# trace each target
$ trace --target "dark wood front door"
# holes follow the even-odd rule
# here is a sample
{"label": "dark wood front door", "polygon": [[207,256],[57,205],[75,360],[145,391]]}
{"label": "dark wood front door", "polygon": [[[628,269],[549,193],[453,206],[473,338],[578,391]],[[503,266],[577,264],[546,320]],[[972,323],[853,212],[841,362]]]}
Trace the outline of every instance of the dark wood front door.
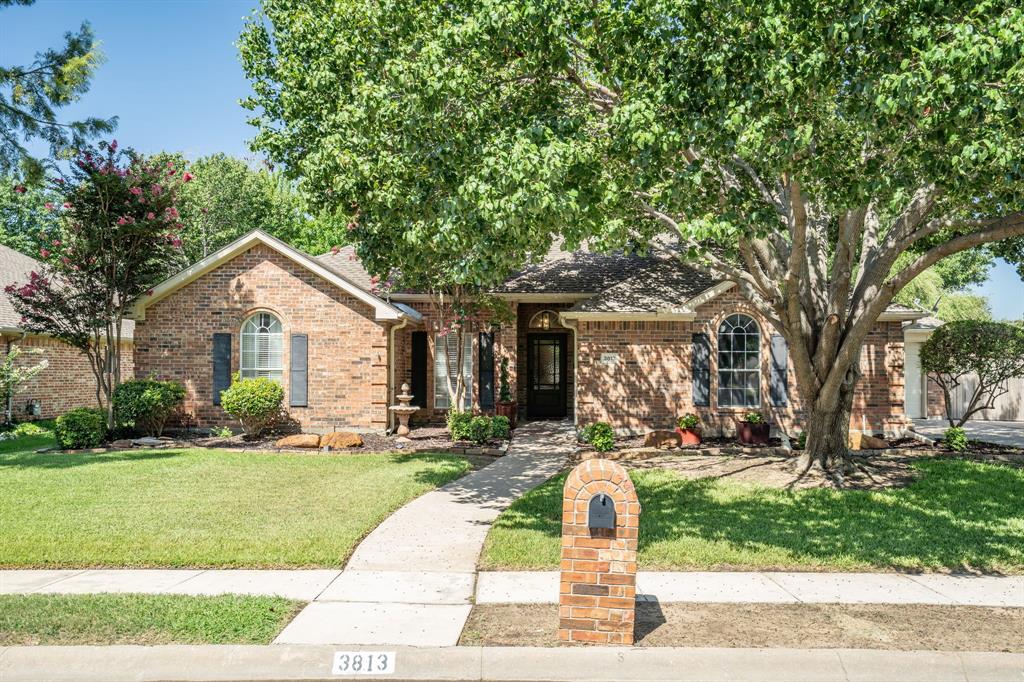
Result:
{"label": "dark wood front door", "polygon": [[563,419],[567,413],[567,373],[566,334],[529,334],[527,338],[527,372],[528,376],[527,399],[527,414],[529,419]]}

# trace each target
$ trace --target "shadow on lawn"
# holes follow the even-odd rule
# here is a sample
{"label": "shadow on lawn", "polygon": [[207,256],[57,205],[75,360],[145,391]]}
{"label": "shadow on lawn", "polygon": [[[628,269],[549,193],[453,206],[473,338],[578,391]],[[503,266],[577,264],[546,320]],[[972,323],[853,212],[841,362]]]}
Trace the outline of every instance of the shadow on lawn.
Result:
{"label": "shadow on lawn", "polygon": [[23,452],[9,453],[0,453],[0,469],[8,468],[29,469],[37,468],[46,469],[64,469],[98,464],[160,459],[168,459],[182,455],[184,450],[155,450],[66,454],[57,451],[45,453],[27,453]]}
{"label": "shadow on lawn", "polygon": [[471,467],[463,470],[460,456],[437,453],[424,453],[408,454],[396,453],[389,456],[387,463],[400,466],[419,466],[425,462],[435,466],[419,470],[414,474],[413,478],[416,482],[438,487],[451,481],[461,474],[467,474],[473,471]]}
{"label": "shadow on lawn", "polygon": [[[1024,472],[1014,468],[947,459],[918,461],[923,477],[907,488],[872,491],[817,489],[792,491],[762,487],[725,485],[712,478],[687,480],[665,470],[632,473],[643,509],[640,521],[639,547],[641,562],[648,565],[686,562],[679,549],[667,545],[686,538],[723,543],[734,550],[756,551],[777,548],[808,563],[834,564],[838,559],[862,565],[910,570],[916,567],[985,571],[1024,563],[1024,533],[1018,523],[1024,516]],[[560,534],[560,504],[564,473],[531,493],[497,521],[496,527],[531,529],[554,537]]]}

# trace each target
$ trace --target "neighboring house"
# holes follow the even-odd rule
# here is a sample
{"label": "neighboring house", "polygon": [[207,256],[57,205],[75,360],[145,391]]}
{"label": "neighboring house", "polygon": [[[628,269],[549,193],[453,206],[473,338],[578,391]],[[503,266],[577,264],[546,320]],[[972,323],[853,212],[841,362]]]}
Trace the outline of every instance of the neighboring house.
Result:
{"label": "neighboring house", "polygon": [[[54,418],[76,407],[98,407],[97,382],[85,355],[63,342],[44,335],[28,334],[21,329],[21,317],[14,309],[6,295],[0,295],[0,333],[4,344],[3,351],[5,355],[15,344],[25,350],[36,349],[37,353],[22,353],[18,362],[25,366],[38,364],[40,360],[47,359],[48,367],[26,384],[21,392],[11,400],[11,412],[15,420],[42,418]],[[20,285],[28,282],[31,271],[41,271],[42,265],[39,261],[0,244],[0,288],[12,283]],[[122,355],[122,378],[133,377],[132,342],[134,322],[129,320],[125,322]],[[38,414],[32,414],[31,405],[38,405]]]}
{"label": "neighboring house", "polygon": [[[671,249],[645,256],[552,251],[544,260],[512,276],[497,290],[516,310],[516,323],[466,339],[467,406],[483,411],[493,410],[500,359],[506,358],[523,419],[574,419],[578,425],[602,419],[624,434],[672,426],[679,415],[697,411],[709,431],[733,432],[735,420],[751,410],[761,410],[776,424],[792,428],[801,415],[785,341],[730,283],[715,281],[680,262]],[[445,376],[460,371],[439,347],[425,294],[391,294],[389,300],[372,294],[370,278],[349,247],[318,257],[309,256],[266,234],[254,231],[155,288],[134,310],[137,372],[183,381],[188,390],[186,409],[201,427],[230,422],[217,403],[233,372],[246,376],[268,376],[283,382],[289,414],[308,430],[388,428],[397,387],[408,381],[423,420],[439,421],[448,407]],[[852,420],[854,428],[889,433],[905,428],[902,323],[922,316],[911,309],[893,307],[884,313],[865,344],[861,360],[863,374]]]}
{"label": "neighboring house", "polygon": [[[940,387],[922,370],[919,355],[921,346],[943,322],[937,318],[926,317],[904,325],[906,363],[906,411],[909,418],[946,419],[945,401]],[[1007,380],[1007,392],[995,400],[992,408],[974,413],[971,420],[1024,421],[1024,376]],[[965,410],[976,387],[976,375],[971,374],[951,393],[953,418],[959,419]]]}

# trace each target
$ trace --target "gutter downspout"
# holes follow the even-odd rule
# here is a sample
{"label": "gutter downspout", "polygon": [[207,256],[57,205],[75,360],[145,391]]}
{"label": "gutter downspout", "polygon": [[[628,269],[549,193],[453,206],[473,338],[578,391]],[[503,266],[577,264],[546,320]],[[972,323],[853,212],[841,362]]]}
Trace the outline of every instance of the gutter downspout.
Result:
{"label": "gutter downspout", "polygon": [[573,367],[573,426],[578,428],[579,423],[578,400],[579,375],[578,370],[578,327],[579,321],[574,319],[572,320],[564,318],[563,313],[559,313],[558,320],[561,325],[572,330],[573,342],[573,351],[572,355]]}
{"label": "gutter downspout", "polygon": [[387,412],[387,424],[386,431],[390,434],[394,428],[395,415],[391,410],[387,409],[393,399],[393,395],[395,380],[395,333],[409,325],[409,317],[404,315],[400,324],[391,325],[389,332],[388,361],[388,376],[387,397],[385,408]]}

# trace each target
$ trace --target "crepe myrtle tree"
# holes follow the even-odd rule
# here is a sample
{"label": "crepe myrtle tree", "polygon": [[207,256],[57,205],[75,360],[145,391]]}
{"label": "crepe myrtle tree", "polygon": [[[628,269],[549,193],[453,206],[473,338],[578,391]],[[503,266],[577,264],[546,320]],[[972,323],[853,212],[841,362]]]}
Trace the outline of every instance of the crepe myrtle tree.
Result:
{"label": "crepe myrtle tree", "polygon": [[906,284],[945,257],[998,241],[1001,254],[1021,253],[1024,138],[1024,8],[1011,0],[922,4],[866,0],[841,5],[803,0],[764,2],[508,0],[472,3],[381,3],[369,0],[265,0],[239,40],[243,65],[253,84],[254,145],[285,166],[310,195],[340,208],[356,201],[366,230],[394,250],[427,249],[453,239],[480,253],[479,266],[491,281],[562,236],[568,247],[635,248],[666,232],[679,236],[688,263],[735,284],[787,339],[804,413],[807,444],[801,464],[841,472],[848,464],[847,440],[862,347],[878,317]]}
{"label": "crepe myrtle tree", "polygon": [[121,381],[121,344],[125,317],[134,301],[147,293],[181,264],[181,243],[175,198],[179,186],[192,177],[169,164],[154,165],[130,150],[119,150],[116,141],[80,151],[66,173],[54,178],[51,184],[62,200],[59,205],[48,203],[46,209],[59,212],[61,234],[38,252],[43,267],[31,273],[28,282],[9,284],[5,290],[15,310],[22,316],[22,328],[27,332],[48,334],[84,352],[97,382],[97,404],[106,411],[110,429],[114,426],[112,394]]}
{"label": "crepe myrtle tree", "polygon": [[[995,400],[1008,392],[1007,380],[1024,375],[1024,327],[1011,323],[972,320],[952,322],[939,327],[920,348],[921,366],[943,391],[946,416],[951,427],[961,427],[978,412],[993,408]],[[962,385],[973,386],[961,415],[957,419],[953,415],[952,393]]]}

